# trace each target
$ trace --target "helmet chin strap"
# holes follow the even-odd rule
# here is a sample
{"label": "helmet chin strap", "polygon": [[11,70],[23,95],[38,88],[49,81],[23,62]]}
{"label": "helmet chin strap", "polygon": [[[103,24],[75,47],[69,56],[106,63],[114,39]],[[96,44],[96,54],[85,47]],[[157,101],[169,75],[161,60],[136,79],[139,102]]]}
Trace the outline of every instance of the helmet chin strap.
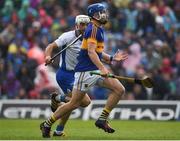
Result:
{"label": "helmet chin strap", "polygon": [[102,24],[106,24],[108,22],[103,22],[93,17],[91,18],[93,19],[99,23]]}
{"label": "helmet chin strap", "polygon": [[92,19],[100,23],[101,23],[99,19],[92,17],[91,16]]}

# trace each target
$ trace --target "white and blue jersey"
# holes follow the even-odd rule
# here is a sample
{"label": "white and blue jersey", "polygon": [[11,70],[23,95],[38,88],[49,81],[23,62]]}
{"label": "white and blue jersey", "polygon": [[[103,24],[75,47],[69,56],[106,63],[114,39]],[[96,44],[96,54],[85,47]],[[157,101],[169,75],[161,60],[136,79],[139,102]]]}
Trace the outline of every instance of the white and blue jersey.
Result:
{"label": "white and blue jersey", "polygon": [[[74,80],[74,72],[75,66],[76,66],[78,62],[77,57],[79,55],[80,47],[82,42],[83,41],[79,40],[77,42],[72,45],[64,51],[62,53],[60,56],[60,59],[59,68],[56,74],[56,80],[60,87],[63,91],[66,95],[70,89],[71,92],[72,91]],[[59,38],[54,41],[61,50],[73,41],[76,37],[75,31],[70,31],[62,34]]]}

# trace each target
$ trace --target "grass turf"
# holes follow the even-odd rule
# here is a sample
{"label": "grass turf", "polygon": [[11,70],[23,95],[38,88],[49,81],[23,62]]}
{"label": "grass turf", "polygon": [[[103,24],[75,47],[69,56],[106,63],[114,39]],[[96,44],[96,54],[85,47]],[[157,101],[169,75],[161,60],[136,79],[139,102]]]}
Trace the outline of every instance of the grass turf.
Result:
{"label": "grass turf", "polygon": [[[110,121],[110,123],[116,130],[116,132],[112,134],[105,133],[105,132],[101,130],[96,128],[94,124],[95,121],[91,120],[90,121],[74,120],[70,120],[67,125],[65,129],[65,131],[67,135],[67,137],[52,137],[49,139],[54,140],[59,140],[61,139],[66,140],[64,139],[73,140],[156,140],[176,140],[180,139],[180,122],[166,121],[167,122],[157,121],[126,121],[114,120]],[[6,139],[7,140],[42,140],[41,133],[39,129],[39,124],[44,120],[37,120],[7,119],[0,119],[0,139],[2,140]],[[55,129],[54,125],[51,130]]]}

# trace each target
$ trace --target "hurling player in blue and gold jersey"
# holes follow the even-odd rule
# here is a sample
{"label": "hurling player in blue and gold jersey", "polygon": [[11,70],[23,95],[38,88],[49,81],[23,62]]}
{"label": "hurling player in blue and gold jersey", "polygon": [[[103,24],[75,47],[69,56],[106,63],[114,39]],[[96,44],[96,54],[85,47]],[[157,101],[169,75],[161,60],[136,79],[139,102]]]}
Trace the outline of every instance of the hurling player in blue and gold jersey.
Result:
{"label": "hurling player in blue and gold jersey", "polygon": [[71,100],[60,107],[56,110],[52,116],[41,124],[41,130],[44,137],[49,137],[51,127],[55,121],[64,116],[73,110],[79,107],[83,98],[84,98],[87,92],[92,86],[96,84],[100,86],[105,87],[111,90],[113,92],[109,96],[107,100],[106,104],[101,114],[95,124],[97,127],[103,129],[105,132],[112,133],[115,131],[108,123],[107,119],[109,115],[112,110],[117,104],[125,92],[125,89],[121,83],[117,79],[111,78],[105,78],[98,75],[90,75],[90,71],[98,70],[102,74],[107,75],[109,72],[107,68],[103,65],[102,60],[105,60],[106,62],[117,61],[121,61],[127,58],[127,54],[117,52],[113,57],[109,55],[104,52],[104,32],[102,26],[108,22],[108,16],[107,9],[104,5],[100,3],[96,3],[88,6],[88,15],[91,19],[91,21],[88,25],[85,31],[79,55],[77,58],[78,59],[78,63],[75,68],[75,80]]}
{"label": "hurling player in blue and gold jersey", "polygon": [[89,55],[89,47],[88,49],[89,42],[93,48],[94,45],[95,47],[94,52],[96,53],[95,56],[96,54],[95,59],[98,55],[98,58],[99,60],[100,58],[101,60],[104,47],[104,32],[103,30],[98,23],[92,20],[91,19],[91,23],[88,26],[85,31],[84,36],[81,47],[80,53],[78,57],[78,64],[76,66],[75,71],[78,72],[89,71],[94,70],[98,70],[98,66],[92,61],[95,61],[91,59]]}

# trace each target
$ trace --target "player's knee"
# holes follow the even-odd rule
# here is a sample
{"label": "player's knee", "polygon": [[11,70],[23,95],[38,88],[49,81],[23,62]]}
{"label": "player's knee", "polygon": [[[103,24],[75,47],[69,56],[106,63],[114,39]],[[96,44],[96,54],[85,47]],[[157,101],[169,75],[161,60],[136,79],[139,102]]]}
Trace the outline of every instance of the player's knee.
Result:
{"label": "player's knee", "polygon": [[122,97],[125,93],[125,91],[126,91],[124,86],[122,86],[120,92]]}
{"label": "player's knee", "polygon": [[85,99],[81,104],[80,106],[82,107],[86,107],[91,103],[90,99]]}
{"label": "player's knee", "polygon": [[73,107],[73,110],[79,108],[80,104],[75,104],[71,107]]}
{"label": "player's knee", "polygon": [[117,96],[121,97],[125,94],[125,90],[124,86],[120,85],[121,86],[115,87],[114,92],[115,92]]}
{"label": "player's knee", "polygon": [[70,105],[68,106],[70,106],[72,110],[79,108],[80,104],[79,102],[70,102]]}

